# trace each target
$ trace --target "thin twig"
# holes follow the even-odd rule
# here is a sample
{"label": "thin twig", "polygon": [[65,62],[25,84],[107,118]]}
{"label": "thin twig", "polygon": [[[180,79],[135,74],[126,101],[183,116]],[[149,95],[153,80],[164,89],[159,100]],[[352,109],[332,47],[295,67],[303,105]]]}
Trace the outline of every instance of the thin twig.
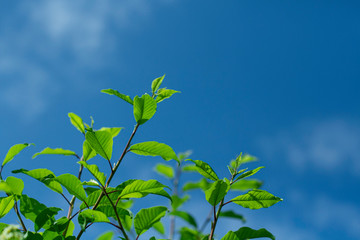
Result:
{"label": "thin twig", "polygon": [[[128,149],[130,145],[132,140],[140,125],[137,123],[135,126],[133,131],[122,153],[119,159],[116,164],[112,170],[110,175],[105,185],[105,187],[106,189],[109,185],[117,170],[126,154]],[[97,200],[92,209],[95,210],[100,203],[101,199],[104,197],[104,193],[102,191],[101,193]],[[80,239],[80,238],[83,233],[85,231],[81,229],[76,239]]]}

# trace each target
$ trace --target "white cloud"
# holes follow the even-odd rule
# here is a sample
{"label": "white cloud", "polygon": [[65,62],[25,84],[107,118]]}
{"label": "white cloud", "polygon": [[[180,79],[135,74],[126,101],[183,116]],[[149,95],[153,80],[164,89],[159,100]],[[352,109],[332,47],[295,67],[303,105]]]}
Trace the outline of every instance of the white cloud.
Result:
{"label": "white cloud", "polygon": [[319,196],[316,200],[312,210],[309,214],[311,219],[318,228],[323,230],[328,229],[334,228],[338,230],[344,231],[351,235],[355,237],[360,235],[360,208],[354,204],[342,202],[335,201],[324,196]]}
{"label": "white cloud", "polygon": [[[20,2],[1,19],[8,23],[0,28],[0,53],[0,77],[2,85],[0,92],[0,104],[15,111],[22,117],[34,119],[47,109],[52,99],[60,95],[62,90],[59,86],[66,82],[73,86],[79,86],[72,75],[74,71],[79,71],[83,68],[90,68],[101,67],[103,63],[100,59],[110,59],[113,49],[122,47],[119,41],[119,34],[123,33],[125,28],[132,28],[151,12],[151,6],[165,2],[158,0],[151,3],[145,0],[127,0],[117,1],[113,0],[93,1],[82,0],[78,1],[64,0],[41,0]],[[68,68],[68,73],[62,70],[62,80],[56,71],[60,65]],[[25,109],[20,107],[25,104],[29,107]],[[63,54],[68,55],[65,59]]]}
{"label": "white cloud", "polygon": [[346,234],[355,238],[359,236],[360,232],[360,207],[350,202],[336,200],[324,195],[320,195],[310,196],[299,190],[295,191],[289,194],[288,201],[299,210],[297,212],[301,214],[301,218],[314,229],[315,232],[324,232],[331,230]]}
{"label": "white cloud", "polygon": [[281,156],[288,160],[295,169],[301,171],[311,168],[315,168],[320,170],[330,172],[341,171],[346,170],[358,175],[360,171],[360,125],[355,122],[336,119],[330,120],[304,123],[287,132],[282,132],[272,137],[266,137],[261,140],[263,147],[267,153],[273,156]]}

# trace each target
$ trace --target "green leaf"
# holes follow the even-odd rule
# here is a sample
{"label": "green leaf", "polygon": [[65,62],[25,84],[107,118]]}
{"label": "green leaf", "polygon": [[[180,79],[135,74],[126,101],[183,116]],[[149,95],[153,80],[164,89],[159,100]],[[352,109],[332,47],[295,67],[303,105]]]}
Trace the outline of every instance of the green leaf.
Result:
{"label": "green leaf", "polygon": [[96,239],[98,240],[112,240],[113,238],[114,233],[112,232],[107,232],[103,234]]}
{"label": "green leaf", "polygon": [[64,187],[68,190],[68,192],[76,197],[82,201],[85,201],[86,199],[86,194],[84,189],[82,185],[80,180],[75,176],[71,174],[65,173],[67,174],[63,174],[55,178],[54,180],[58,182]]}
{"label": "green leaf", "polygon": [[[83,209],[87,207],[88,206],[90,207],[94,205],[97,201],[103,190],[99,189],[95,191],[94,191],[87,197],[85,203],[86,201],[87,205],[83,202],[80,206],[80,209]],[[115,188],[108,187],[106,190],[112,202],[116,202],[116,201],[118,198],[118,193],[117,193]],[[111,206],[111,204],[108,199],[107,197],[103,197],[100,202],[98,206],[109,205]],[[119,207],[123,207],[124,206],[120,206],[120,201],[118,204]]]}
{"label": "green leaf", "polygon": [[110,95],[114,95],[127,102],[132,105],[133,105],[133,101],[130,97],[130,96],[120,93],[116,90],[110,89],[104,89],[100,91],[102,92]]}
{"label": "green leaf", "polygon": [[9,186],[11,189],[11,193],[17,195],[21,195],[24,188],[24,182],[20,179],[15,177],[9,176],[8,178],[7,176],[6,182]]}
{"label": "green leaf", "polygon": [[149,142],[144,142],[135,144],[131,146],[129,150],[136,154],[140,155],[149,156],[159,156],[163,158],[163,159],[167,161],[173,159],[178,161],[177,155],[176,154],[171,147],[163,143],[159,143],[154,141],[147,141]]}
{"label": "green leaf", "polygon": [[209,189],[205,191],[206,200],[213,206],[215,206],[224,198],[228,191],[230,187],[228,183],[222,180],[217,180],[219,181],[214,182]]}
{"label": "green leaf", "polygon": [[0,223],[0,233],[7,227],[10,225],[4,223]]}
{"label": "green leaf", "polygon": [[259,167],[255,169],[248,171],[245,172],[236,178],[235,182],[240,179],[242,179],[253,175],[259,171],[261,169],[265,167],[262,166],[260,167]]}
{"label": "green leaf", "polygon": [[273,240],[275,240],[275,237],[269,232],[265,229],[264,228],[257,230],[252,229],[248,227],[243,227],[238,230],[239,231],[233,232],[234,231],[230,231],[220,240],[242,240],[258,238],[269,238]]}
{"label": "green leaf", "polygon": [[181,218],[191,225],[195,227],[196,228],[197,228],[197,224],[195,218],[193,216],[186,212],[182,211],[174,211],[169,214],[172,215],[173,215]]}
{"label": "green leaf", "polygon": [[12,146],[8,151],[6,155],[4,160],[3,161],[2,166],[3,166],[9,162],[13,160],[14,157],[18,154],[25,148],[31,145],[35,145],[31,143],[25,143],[23,144],[17,144]]}
{"label": "green leaf", "polygon": [[170,98],[173,94],[177,93],[181,93],[178,91],[170,89],[162,88],[163,89],[159,89],[159,91],[158,91],[156,99],[155,99],[157,103],[158,103],[164,100],[165,99]]}
{"label": "green leaf", "polygon": [[57,215],[58,212],[62,210],[62,209],[54,207],[50,207],[41,211],[35,220],[35,224],[34,228],[37,233],[41,228],[47,229],[49,228],[51,224],[55,222],[55,220],[54,216]]}
{"label": "green leaf", "polygon": [[171,206],[172,206],[174,210],[176,210],[184,203],[190,199],[190,196],[189,195],[185,195],[185,196],[181,198],[177,195],[173,195],[172,197],[172,201]]}
{"label": "green leaf", "polygon": [[266,208],[271,206],[280,201],[282,201],[282,199],[271,194],[266,191],[255,189],[257,190],[252,190],[245,194],[234,198],[231,201],[241,206],[246,208],[255,209]]}
{"label": "green leaf", "polygon": [[204,191],[208,190],[210,188],[211,184],[212,183],[208,182],[204,177],[197,182],[187,182],[183,187],[183,191],[187,191],[197,189],[202,189]]}
{"label": "green leaf", "polygon": [[90,143],[86,140],[85,140],[83,144],[83,160],[86,161],[87,161],[92,158],[96,156],[97,154],[95,150],[91,147]]}
{"label": "green leaf", "polygon": [[[47,233],[50,235],[57,236],[60,234],[62,235],[68,226],[68,228],[66,236],[72,235],[72,233],[74,229],[74,223],[65,217],[58,218],[55,222],[51,223],[50,227],[45,231],[43,235],[45,240],[46,239],[44,235]],[[55,235],[50,232],[54,232],[58,234]],[[54,238],[49,238],[49,239],[53,239]]]}
{"label": "green leaf", "polygon": [[101,156],[109,161],[111,160],[112,154],[113,144],[113,140],[112,136],[109,132],[105,131],[97,131],[93,132],[89,131],[85,134],[85,137],[87,141],[96,152],[97,153]]}
{"label": "green leaf", "polygon": [[163,217],[165,216],[167,208],[160,206],[156,206],[158,207],[153,207],[140,210],[135,217],[134,222],[135,230],[138,236],[139,235],[140,235],[146,231],[150,228]]}
{"label": "green leaf", "polygon": [[166,186],[155,180],[150,180],[146,181],[140,180],[134,180],[129,184],[127,185],[121,190],[121,186],[121,185],[116,188],[120,190],[122,191],[119,193],[118,198],[141,198],[146,196],[149,194],[153,194],[163,196],[171,200],[170,196],[163,188],[168,186]]}
{"label": "green leaf", "polygon": [[89,223],[96,222],[110,222],[110,221],[107,216],[103,213],[102,212],[90,209],[87,209],[79,213],[78,221],[82,229],[84,230],[86,225]]}
{"label": "green leaf", "polygon": [[178,155],[179,162],[180,161],[182,161],[188,158],[192,153],[192,151],[190,150],[188,150],[184,152],[180,152]]}
{"label": "green leaf", "polygon": [[165,76],[165,74],[162,76],[157,78],[152,81],[151,90],[152,88],[152,92],[154,95],[159,88],[162,83]]}
{"label": "green leaf", "polygon": [[53,172],[47,169],[36,169],[28,171],[29,170],[23,169],[20,169],[12,171],[12,173],[22,173],[27,175],[43,183],[49,188],[54,191],[60,193],[62,193],[62,188],[60,184],[54,180],[56,176],[55,175]]}
{"label": "green leaf", "polygon": [[[199,239],[203,240],[203,236],[198,230],[192,229],[186,227],[182,227],[179,232],[180,232],[180,240],[199,240]],[[207,237],[206,239],[208,239]]]}
{"label": "green leaf", "polygon": [[189,159],[186,161],[190,161],[194,163],[197,168],[197,170],[200,174],[209,179],[215,181],[219,180],[218,176],[217,175],[214,170],[210,167],[210,165],[200,160],[193,160]]}
{"label": "green leaf", "polygon": [[157,107],[156,101],[150,96],[148,94],[144,94],[141,98],[137,96],[135,96],[134,101],[134,115],[135,119],[138,124],[143,124],[147,121],[152,118],[156,111]]}
{"label": "green leaf", "polygon": [[[97,210],[103,212],[107,217],[111,217],[115,219],[116,219],[116,214],[114,210],[112,205],[108,204],[110,205],[102,205],[98,207],[97,206]],[[117,215],[120,216],[128,216],[132,217],[132,212],[130,210],[122,208],[117,206],[116,209]]]}
{"label": "green leaf", "polygon": [[27,231],[24,236],[24,240],[44,240],[41,234],[37,233],[32,233],[34,232]]}
{"label": "green leaf", "polygon": [[81,133],[85,134],[85,129],[83,121],[79,116],[74,113],[68,113],[68,115],[73,126],[78,129]]}
{"label": "green leaf", "polygon": [[242,221],[244,223],[246,222],[245,217],[244,219],[243,215],[235,213],[234,211],[230,210],[228,211],[221,211],[219,215],[219,217],[224,217],[238,219]]}
{"label": "green leaf", "polygon": [[155,170],[158,174],[162,175],[170,179],[172,179],[174,176],[174,171],[172,167],[166,164],[162,164],[160,163],[156,165]]}
{"label": "green leaf", "polygon": [[100,172],[97,166],[98,165],[92,164],[94,165],[90,165],[83,161],[79,161],[78,163],[85,167],[85,168],[89,170],[89,171],[102,185],[103,187],[105,184],[106,178],[104,174],[105,173]]}
{"label": "green leaf", "polygon": [[39,155],[50,154],[62,155],[69,156],[76,156],[78,155],[74,152],[70,150],[65,150],[61,148],[59,148],[53,149],[48,147],[42,150],[42,151],[37,153],[33,155],[33,159]]}
{"label": "green leaf", "polygon": [[47,208],[44,204],[42,204],[35,199],[31,198],[26,195],[22,195],[20,199],[20,211],[24,217],[34,222],[35,222],[36,216],[40,214],[40,212]]}
{"label": "green leaf", "polygon": [[182,167],[182,171],[189,172],[197,172],[197,169],[196,165],[190,164],[191,165],[186,165]]}
{"label": "green leaf", "polygon": [[[82,185],[91,186],[101,187],[100,183],[97,181],[93,179],[88,180],[90,181],[84,181],[83,180]],[[86,193],[87,193],[86,189],[84,189]]]}
{"label": "green leaf", "polygon": [[133,218],[129,216],[120,216],[121,221],[125,230],[130,231],[132,229],[133,223]]}
{"label": "green leaf", "polygon": [[163,224],[159,221],[155,223],[155,225],[154,223],[152,227],[158,232],[159,232],[159,233],[164,235],[165,233],[165,229]]}
{"label": "green leaf", "polygon": [[0,218],[4,217],[13,207],[14,205],[14,196],[10,196],[8,197],[2,198],[0,202]]}
{"label": "green leaf", "polygon": [[106,127],[103,127],[97,131],[106,131],[110,133],[112,137],[113,138],[117,136],[123,128],[119,127],[110,127],[112,128]]}
{"label": "green leaf", "polygon": [[262,186],[262,182],[258,180],[254,179],[241,179],[231,185],[230,189],[234,191],[238,190],[241,191],[245,191],[251,189],[257,189],[261,187]]}
{"label": "green leaf", "polygon": [[241,164],[252,162],[259,160],[255,157],[251,155],[247,154],[246,154],[242,156],[241,160]]}

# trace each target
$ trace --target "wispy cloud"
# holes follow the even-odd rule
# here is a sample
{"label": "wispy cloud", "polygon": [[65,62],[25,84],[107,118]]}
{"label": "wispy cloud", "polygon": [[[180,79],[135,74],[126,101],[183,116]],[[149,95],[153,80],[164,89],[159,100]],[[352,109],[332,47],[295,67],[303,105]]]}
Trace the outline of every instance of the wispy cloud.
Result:
{"label": "wispy cloud", "polygon": [[301,171],[311,168],[329,172],[340,171],[348,171],[359,176],[360,168],[360,125],[354,121],[350,121],[337,119],[332,120],[307,122],[299,125],[288,131],[281,132],[275,136],[262,138],[261,142],[263,147],[267,153],[273,156],[279,156],[283,157],[290,162],[294,169]]}
{"label": "wispy cloud", "polygon": [[[3,21],[14,25],[1,25],[0,32],[1,37],[0,42],[0,80],[3,86],[0,90],[0,104],[15,111],[19,116],[34,119],[47,109],[53,99],[60,95],[62,90],[60,86],[66,81],[70,84],[77,86],[76,79],[66,80],[66,73],[62,72],[62,78],[58,77],[59,65],[67,66],[76,71],[87,68],[101,67],[103,62],[98,59],[111,59],[112,50],[121,46],[118,40],[120,31],[136,26],[138,20],[151,14],[151,7],[164,1],[157,0],[151,3],[145,0],[126,0],[122,1],[108,0],[100,1],[40,0],[17,3],[10,11],[2,13]],[[23,103],[29,106],[26,110],[19,108]]]}
{"label": "wispy cloud", "polygon": [[289,195],[289,199],[296,208],[300,209],[301,217],[308,224],[313,228],[315,232],[325,232],[330,230],[339,232],[355,238],[359,237],[360,231],[359,227],[360,225],[360,207],[350,202],[342,201],[331,198],[326,195],[319,195],[311,196],[301,191],[298,190]]}

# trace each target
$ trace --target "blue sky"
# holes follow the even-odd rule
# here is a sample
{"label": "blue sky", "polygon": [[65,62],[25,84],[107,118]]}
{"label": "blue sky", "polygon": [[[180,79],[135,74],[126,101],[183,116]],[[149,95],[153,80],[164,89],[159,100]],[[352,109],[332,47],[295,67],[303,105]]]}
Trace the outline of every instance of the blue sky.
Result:
{"label": "blue sky", "polygon": [[[149,92],[152,79],[166,73],[164,86],[183,92],[159,106],[156,116],[141,129],[133,142],[152,140],[167,143],[176,151],[194,150],[192,157],[210,163],[221,176],[227,176],[226,163],[242,152],[253,154],[261,161],[255,164],[267,166],[256,176],[265,182],[263,188],[283,198],[283,202],[271,208],[257,211],[248,211],[238,208],[248,219],[247,226],[255,228],[265,227],[280,239],[303,239],[314,240],[357,239],[359,235],[360,215],[358,184],[360,177],[360,113],[359,109],[360,45],[360,4],[356,1],[191,1],[168,0],[79,1],[40,1],[0,3],[0,107],[2,114],[0,121],[2,135],[0,149],[4,156],[11,145],[24,142],[34,142],[36,146],[28,149],[5,169],[5,175],[19,166],[29,169],[47,167],[60,175],[64,170],[76,173],[78,167],[74,159],[58,157],[42,157],[32,160],[30,155],[47,147],[61,147],[81,152],[82,137],[69,123],[67,112],[75,112],[87,122],[90,116],[94,116],[96,127],[109,126],[125,127],[115,147],[114,158],[120,156],[121,146],[132,131],[134,120],[129,105],[99,92],[105,88],[113,88],[132,96]],[[140,158],[129,154],[118,177],[121,180],[137,177],[147,179],[157,177],[150,169],[161,159],[154,158]],[[195,213],[199,219],[209,210],[197,208],[205,202],[199,192],[186,207],[197,207]],[[235,222],[225,221],[218,231],[219,236],[229,230],[238,228]],[[53,197],[52,193],[43,188],[44,203]],[[144,168],[138,172],[132,170],[140,164]],[[30,187],[26,194],[34,194]],[[101,232],[103,225],[93,232]],[[99,165],[107,166],[98,158]]]}

